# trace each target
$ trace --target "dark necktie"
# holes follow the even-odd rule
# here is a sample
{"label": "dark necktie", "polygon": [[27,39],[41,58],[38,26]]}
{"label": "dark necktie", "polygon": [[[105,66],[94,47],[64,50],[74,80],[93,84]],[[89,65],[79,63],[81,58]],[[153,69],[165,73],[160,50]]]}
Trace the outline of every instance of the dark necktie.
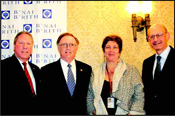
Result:
{"label": "dark necktie", "polygon": [[68,73],[67,77],[68,75],[67,80],[67,84],[69,91],[71,95],[72,96],[74,92],[75,84],[75,82],[71,68],[71,66],[72,65],[68,64],[68,69],[69,67],[68,72]]}
{"label": "dark necktie", "polygon": [[24,65],[24,71],[28,80],[29,84],[30,85],[33,96],[34,98],[35,96],[34,90],[33,86],[32,81],[26,66],[26,62],[21,63]]}
{"label": "dark necktie", "polygon": [[160,59],[161,61],[161,56],[157,56],[157,63],[154,76],[154,80],[155,80],[160,76],[161,70],[161,64]]}

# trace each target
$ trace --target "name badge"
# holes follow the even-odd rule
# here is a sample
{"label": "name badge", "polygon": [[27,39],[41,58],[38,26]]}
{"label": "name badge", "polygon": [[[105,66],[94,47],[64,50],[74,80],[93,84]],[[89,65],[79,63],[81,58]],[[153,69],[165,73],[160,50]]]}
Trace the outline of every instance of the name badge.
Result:
{"label": "name badge", "polygon": [[115,108],[115,99],[111,97],[108,97],[107,100],[107,108]]}

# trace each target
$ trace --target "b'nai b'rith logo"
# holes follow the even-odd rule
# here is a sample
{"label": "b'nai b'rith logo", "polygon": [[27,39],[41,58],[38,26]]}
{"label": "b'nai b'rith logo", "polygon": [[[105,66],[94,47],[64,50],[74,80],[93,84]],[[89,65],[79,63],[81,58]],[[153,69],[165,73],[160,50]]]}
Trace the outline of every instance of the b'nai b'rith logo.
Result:
{"label": "b'nai b'rith logo", "polygon": [[44,19],[48,19],[52,18],[52,10],[50,9],[43,9],[42,14],[42,15]]}
{"label": "b'nai b'rith logo", "polygon": [[43,48],[52,48],[52,39],[43,39],[43,43],[42,41],[43,45]]}
{"label": "b'nai b'rith logo", "polygon": [[24,4],[32,4],[34,2],[30,1],[24,1]]}
{"label": "b'nai b'rith logo", "polygon": [[9,20],[10,18],[10,10],[3,10],[5,11],[1,11],[1,19],[5,20]]}
{"label": "b'nai b'rith logo", "polygon": [[1,40],[1,49],[9,49],[10,45],[10,40]]}
{"label": "b'nai b'rith logo", "polygon": [[32,33],[32,24],[24,24],[23,27],[23,31],[29,31],[27,32]]}

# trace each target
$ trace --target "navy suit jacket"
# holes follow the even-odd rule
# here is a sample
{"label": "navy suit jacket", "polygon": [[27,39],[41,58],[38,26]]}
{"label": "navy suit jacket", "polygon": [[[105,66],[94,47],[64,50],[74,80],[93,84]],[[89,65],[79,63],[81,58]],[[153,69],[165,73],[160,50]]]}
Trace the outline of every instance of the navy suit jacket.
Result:
{"label": "navy suit jacket", "polygon": [[175,98],[175,67],[175,49],[170,46],[171,48],[170,52],[167,58],[163,68],[161,72],[161,75],[155,83],[153,79],[153,73],[152,75],[153,69],[153,67],[155,58],[155,54],[148,58],[144,60],[143,64],[142,75],[143,82],[144,86],[145,98],[145,108],[146,114],[151,114],[151,115],[155,114],[157,115],[164,114],[162,115],[171,114],[175,114],[174,110]]}
{"label": "navy suit jacket", "polygon": [[63,114],[70,115],[75,115],[82,114],[80,115],[86,114],[86,100],[89,83],[92,70],[91,66],[88,65],[79,61],[75,60],[76,64],[76,71],[77,79],[75,88],[74,93],[72,98],[70,94],[67,85],[63,72],[60,61],[60,58],[58,61],[54,62],[42,67],[41,70],[42,75],[41,84],[41,101],[42,107],[41,114],[50,114],[59,115],[57,114],[65,115]]}
{"label": "navy suit jacket", "polygon": [[[10,115],[13,114],[17,115],[22,114],[22,115],[31,114],[36,114],[37,100],[37,96],[34,98],[33,99],[31,89],[24,71],[15,55],[12,56],[3,60],[1,60],[1,97],[2,95],[1,102],[1,114],[6,114]],[[36,83],[36,87],[40,86],[39,85],[40,80],[39,77],[39,68],[35,65],[29,62],[29,64],[32,70],[33,74],[35,78]]]}

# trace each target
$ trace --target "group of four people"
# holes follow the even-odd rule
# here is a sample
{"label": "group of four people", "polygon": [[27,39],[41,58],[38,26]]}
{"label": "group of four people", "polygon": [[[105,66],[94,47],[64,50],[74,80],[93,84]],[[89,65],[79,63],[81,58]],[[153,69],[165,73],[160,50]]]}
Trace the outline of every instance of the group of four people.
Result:
{"label": "group of four people", "polygon": [[[160,24],[156,24],[151,26],[148,32],[148,37],[150,45],[155,49],[157,53],[143,61],[142,77],[134,66],[130,65],[120,58],[122,50],[122,40],[120,36],[116,35],[110,35],[105,37],[102,44],[102,48],[105,58],[105,62],[101,64],[98,68],[92,70],[91,66],[75,59],[75,56],[78,49],[79,41],[72,33],[64,33],[59,36],[57,41],[57,45],[60,56],[59,60],[41,67],[41,70],[35,65],[29,62],[28,60],[31,54],[34,43],[32,35],[27,32],[21,32],[17,34],[14,40],[14,55],[1,61],[1,82],[2,80],[1,93],[2,98],[1,103],[1,114],[47,114],[64,115],[62,114],[71,115],[83,115],[87,114],[92,115],[127,115],[158,114],[174,114],[172,105],[175,104],[173,90],[174,92],[174,73],[174,69],[170,66],[174,66],[175,60],[175,49],[168,45],[168,42],[170,35],[166,28]],[[161,71],[155,79],[154,75],[157,68],[157,62],[159,62]],[[157,56],[161,56],[160,61],[157,61]]]}

